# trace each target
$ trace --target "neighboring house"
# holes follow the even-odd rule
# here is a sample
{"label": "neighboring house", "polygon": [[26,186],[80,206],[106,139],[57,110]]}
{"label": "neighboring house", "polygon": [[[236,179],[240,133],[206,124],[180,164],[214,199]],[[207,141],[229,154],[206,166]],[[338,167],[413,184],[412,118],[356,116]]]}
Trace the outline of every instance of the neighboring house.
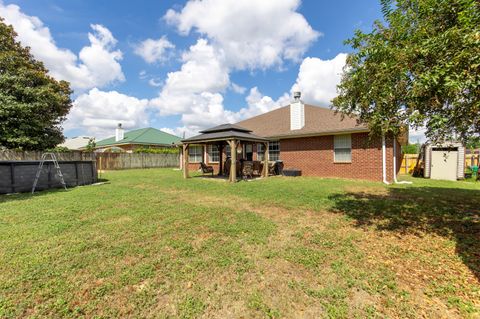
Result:
{"label": "neighboring house", "polygon": [[[370,138],[368,127],[358,124],[356,119],[346,117],[342,120],[341,115],[330,109],[303,104],[297,92],[295,100],[291,104],[237,123],[234,125],[249,130],[253,135],[269,139],[269,161],[282,160],[286,169],[291,168],[300,169],[303,176],[312,176],[353,178],[392,182],[394,178],[394,154],[395,156],[395,174],[399,171],[401,160],[401,145],[397,139],[394,144],[393,138],[389,137],[385,138],[383,143],[382,137]],[[218,151],[215,145],[190,145],[189,150],[189,163],[189,169],[197,169],[201,161],[213,166],[218,172]],[[239,157],[248,160],[263,160],[264,146],[260,143],[242,142]],[[222,159],[230,155],[230,146],[225,146],[223,154]],[[402,136],[402,144],[407,141],[408,137]]]}
{"label": "neighboring house", "polygon": [[180,142],[180,137],[173,135],[151,127],[133,130],[125,132],[120,123],[117,128],[114,136],[96,142],[96,151],[102,151],[115,150],[119,151],[132,152],[136,149],[141,148],[155,148],[176,147],[176,143]]}
{"label": "neighboring house", "polygon": [[88,144],[88,143],[91,138],[92,137],[84,136],[79,136],[72,138],[66,139],[64,143],[58,145],[59,147],[63,147],[67,148],[71,150],[77,150],[85,148]]}

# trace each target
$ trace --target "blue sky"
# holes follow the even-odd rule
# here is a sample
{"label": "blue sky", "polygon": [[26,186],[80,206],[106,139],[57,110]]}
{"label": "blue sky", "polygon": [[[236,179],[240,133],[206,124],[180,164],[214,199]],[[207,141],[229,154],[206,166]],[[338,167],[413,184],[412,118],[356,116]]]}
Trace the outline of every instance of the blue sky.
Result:
{"label": "blue sky", "polygon": [[128,128],[152,126],[180,135],[190,135],[203,128],[224,122],[234,122],[288,103],[292,90],[301,90],[304,101],[328,108],[329,100],[334,96],[346,55],[351,50],[342,42],[353,35],[355,29],[369,30],[374,20],[382,18],[378,0],[309,1],[289,0],[280,1],[228,0],[182,1],[97,1],[75,0],[62,1],[48,0],[0,0],[0,15],[17,30],[19,41],[32,48],[32,53],[48,67],[54,77],[70,81],[74,90],[74,106],[64,127],[66,136],[88,135],[100,138],[111,134],[117,122],[121,122]]}

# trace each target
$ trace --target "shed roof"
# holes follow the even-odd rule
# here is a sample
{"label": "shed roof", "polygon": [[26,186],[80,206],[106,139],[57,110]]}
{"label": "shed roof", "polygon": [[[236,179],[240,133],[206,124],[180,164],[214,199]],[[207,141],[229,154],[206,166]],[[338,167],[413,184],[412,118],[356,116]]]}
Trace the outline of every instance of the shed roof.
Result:
{"label": "shed roof", "polygon": [[171,145],[179,142],[181,138],[176,136],[154,128],[149,127],[125,132],[124,139],[119,141],[115,141],[115,137],[113,136],[103,140],[96,142],[96,147],[101,147],[114,145],[129,144],[154,145],[165,146],[171,146]]}

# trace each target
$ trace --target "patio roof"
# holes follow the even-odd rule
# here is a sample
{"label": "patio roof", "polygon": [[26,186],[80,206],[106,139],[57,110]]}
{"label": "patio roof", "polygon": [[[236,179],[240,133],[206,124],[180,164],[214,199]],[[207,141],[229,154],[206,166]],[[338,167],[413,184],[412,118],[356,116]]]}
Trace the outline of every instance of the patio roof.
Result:
{"label": "patio roof", "polygon": [[[189,161],[188,149],[191,144],[216,144],[219,151],[219,174],[222,173],[223,160],[222,159],[222,150],[225,144],[229,145],[230,149],[232,150],[236,150],[239,144],[243,142],[259,142],[263,144],[266,150],[270,149],[268,139],[252,134],[250,130],[234,124],[223,124],[212,128],[200,131],[201,134],[181,141],[183,145],[182,152],[182,165],[184,179],[189,177],[188,169]],[[237,178],[236,174],[237,166],[237,153],[236,151],[232,151],[229,178],[230,182],[236,182]],[[262,174],[263,177],[268,177],[268,152],[265,152],[264,159],[264,166]]]}
{"label": "patio roof", "polygon": [[218,126],[208,129],[201,131],[199,135],[186,139],[182,140],[182,144],[201,143],[218,142],[222,141],[235,140],[241,141],[264,142],[268,141],[268,139],[252,134],[250,130],[237,125],[231,124],[223,124]]}

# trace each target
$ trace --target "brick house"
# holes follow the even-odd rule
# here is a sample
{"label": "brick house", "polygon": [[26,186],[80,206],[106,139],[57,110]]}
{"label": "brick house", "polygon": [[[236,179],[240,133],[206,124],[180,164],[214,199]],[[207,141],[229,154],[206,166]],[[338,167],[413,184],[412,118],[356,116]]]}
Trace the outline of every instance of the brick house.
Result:
{"label": "brick house", "polygon": [[[285,169],[293,168],[301,170],[303,176],[335,177],[363,179],[378,181],[392,182],[400,167],[401,157],[400,141],[392,138],[370,137],[368,127],[358,124],[356,119],[347,117],[342,118],[340,114],[336,114],[333,110],[305,104],[297,97],[291,104],[234,124],[249,131],[253,135],[267,139],[269,151],[269,161],[282,160]],[[219,148],[212,144],[192,145],[188,149],[189,159],[189,170],[197,170],[201,161],[215,168],[215,172],[219,172]],[[261,140],[259,143],[246,141],[241,143],[237,151],[238,157],[250,161],[264,161],[265,145]],[[222,158],[226,158],[231,155],[230,147],[226,145],[222,150]]]}
{"label": "brick house", "polygon": [[96,150],[101,152],[104,151],[118,151],[131,153],[137,149],[152,148],[162,148],[177,147],[176,144],[179,143],[181,138],[151,127],[133,130],[125,132],[120,123],[115,132],[115,136],[110,137],[96,142]]}

